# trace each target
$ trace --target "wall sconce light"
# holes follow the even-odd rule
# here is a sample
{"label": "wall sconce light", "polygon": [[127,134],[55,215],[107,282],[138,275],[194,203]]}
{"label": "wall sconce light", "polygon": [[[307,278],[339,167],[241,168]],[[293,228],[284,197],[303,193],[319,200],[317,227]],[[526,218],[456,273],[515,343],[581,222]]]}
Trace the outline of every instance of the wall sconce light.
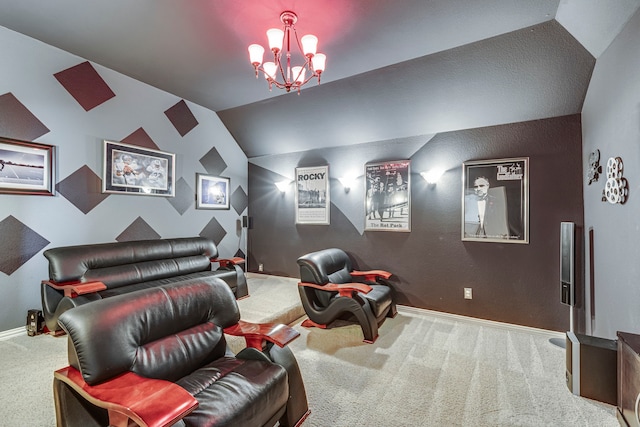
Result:
{"label": "wall sconce light", "polygon": [[441,168],[435,168],[428,171],[422,172],[420,174],[427,182],[429,184],[436,184],[443,174],[444,174],[445,170]]}
{"label": "wall sconce light", "polygon": [[287,190],[292,181],[288,180],[284,180],[275,183],[276,186],[281,193],[285,193]]}
{"label": "wall sconce light", "polygon": [[350,189],[353,185],[355,183],[356,177],[353,175],[348,175],[338,178],[339,182],[343,185],[345,192],[346,193],[348,193]]}

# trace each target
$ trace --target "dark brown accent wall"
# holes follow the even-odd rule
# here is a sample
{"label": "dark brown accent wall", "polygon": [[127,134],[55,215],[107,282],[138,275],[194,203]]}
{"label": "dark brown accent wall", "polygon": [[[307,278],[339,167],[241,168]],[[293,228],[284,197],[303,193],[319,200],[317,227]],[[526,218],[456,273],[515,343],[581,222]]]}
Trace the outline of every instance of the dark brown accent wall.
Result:
{"label": "dark brown accent wall", "polygon": [[[559,281],[559,233],[561,221],[572,221],[583,227],[581,120],[579,114],[555,118],[438,134],[411,156],[411,233],[359,231],[363,217],[349,217],[332,202],[330,226],[296,225],[294,217],[294,194],[278,194],[273,183],[283,178],[273,171],[291,170],[291,177],[295,167],[328,164],[332,174],[331,163],[344,154],[339,148],[304,153],[300,156],[276,156],[249,164],[249,214],[253,219],[253,227],[249,232],[249,270],[256,271],[258,263],[263,263],[267,273],[298,277],[297,258],[304,253],[328,247],[340,247],[350,254],[360,269],[379,268],[394,272],[393,282],[399,304],[551,330],[567,330],[569,326],[569,308],[560,302]],[[526,245],[461,241],[462,161],[505,158],[529,156],[530,198],[530,243]],[[426,166],[445,162],[449,168],[437,186],[428,186],[419,174]],[[373,161],[398,159],[373,158],[366,144],[362,144],[361,156],[353,155],[353,161],[362,164]],[[473,300],[464,300],[463,287],[473,287]],[[331,192],[340,191],[335,175],[331,175]],[[401,148],[402,140],[393,140]],[[361,199],[352,203],[363,204]]]}

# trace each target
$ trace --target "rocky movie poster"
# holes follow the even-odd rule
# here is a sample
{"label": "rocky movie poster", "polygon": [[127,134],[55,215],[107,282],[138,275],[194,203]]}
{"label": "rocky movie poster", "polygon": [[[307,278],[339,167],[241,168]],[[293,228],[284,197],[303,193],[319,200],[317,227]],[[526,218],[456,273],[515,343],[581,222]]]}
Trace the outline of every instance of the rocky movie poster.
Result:
{"label": "rocky movie poster", "polygon": [[395,231],[410,232],[410,177],[410,160],[403,160],[380,163],[373,163],[365,165],[365,230],[378,231]]}
{"label": "rocky movie poster", "polygon": [[330,211],[328,166],[296,168],[296,183],[297,187],[296,198],[296,224],[329,224],[330,220],[329,215]]}

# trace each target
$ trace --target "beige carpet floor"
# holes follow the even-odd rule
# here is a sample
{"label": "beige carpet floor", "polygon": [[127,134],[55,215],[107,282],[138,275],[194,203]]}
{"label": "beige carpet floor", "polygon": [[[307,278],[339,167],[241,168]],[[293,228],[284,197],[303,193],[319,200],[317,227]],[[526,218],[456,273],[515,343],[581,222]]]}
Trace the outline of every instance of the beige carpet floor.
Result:
{"label": "beige carpet floor", "polygon": [[312,414],[305,423],[304,427],[345,426],[472,426],[476,427],[513,426],[591,426],[596,427],[617,426],[615,407],[571,394],[565,383],[565,350],[550,341],[562,338],[563,334],[476,320],[399,306],[399,313],[395,318],[386,320],[380,329],[380,336],[374,344],[364,344],[359,326],[344,326],[326,330],[301,328],[298,323],[293,326],[303,335],[290,345],[299,363],[305,382]]}
{"label": "beige carpet floor", "polygon": [[[301,318],[292,324],[302,335],[290,345],[300,365],[312,413],[302,427],[353,426],[572,426],[614,427],[618,425],[613,406],[572,395],[564,384],[565,350],[552,344],[549,340],[561,338],[562,334],[500,324],[401,307],[395,319],[387,319],[380,329],[380,338],[373,344],[363,344],[361,329],[356,325],[338,326],[326,330],[301,328]],[[0,426],[29,426],[46,427],[55,425],[52,391],[52,371],[67,365],[66,339],[42,335],[30,338],[25,333],[0,341]],[[258,275],[249,275],[250,297],[239,301],[242,318],[252,321],[283,316],[299,317],[294,309],[286,308],[287,301],[298,301],[297,280]]]}

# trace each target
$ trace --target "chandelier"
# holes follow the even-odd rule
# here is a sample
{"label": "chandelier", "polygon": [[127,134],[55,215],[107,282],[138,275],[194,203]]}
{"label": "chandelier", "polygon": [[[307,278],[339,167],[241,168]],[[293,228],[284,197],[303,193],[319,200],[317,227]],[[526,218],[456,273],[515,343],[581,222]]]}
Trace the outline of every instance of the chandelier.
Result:
{"label": "chandelier", "polygon": [[[270,49],[273,53],[274,61],[263,62],[264,48],[258,44],[252,44],[248,48],[251,63],[254,67],[256,79],[261,71],[269,85],[269,91],[275,85],[276,87],[290,92],[292,88],[300,93],[300,88],[313,78],[317,78],[318,84],[320,84],[320,77],[325,68],[326,56],[321,53],[316,53],[318,38],[313,35],[305,35],[299,41],[295,28],[298,17],[293,11],[283,11],[279,18],[284,26],[283,30],[275,28],[266,31]],[[298,49],[302,52],[304,59],[304,64],[291,67],[292,60],[291,45],[292,41],[298,45]]]}

